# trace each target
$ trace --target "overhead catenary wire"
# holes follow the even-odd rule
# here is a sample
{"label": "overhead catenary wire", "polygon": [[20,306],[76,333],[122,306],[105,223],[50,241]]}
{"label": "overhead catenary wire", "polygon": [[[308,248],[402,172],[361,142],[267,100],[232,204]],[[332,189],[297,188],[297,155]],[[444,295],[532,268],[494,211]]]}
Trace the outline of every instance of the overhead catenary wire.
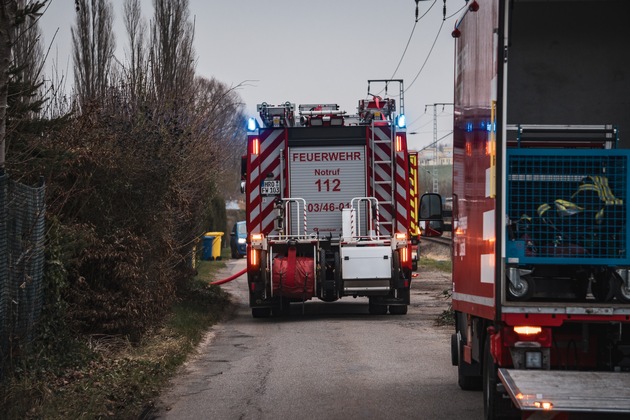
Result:
{"label": "overhead catenary wire", "polygon": [[406,93],[411,87],[415,82],[425,67],[431,55],[436,44],[442,29],[445,21],[450,19],[459,14],[462,10],[468,6],[468,0],[466,0],[466,4],[463,6],[456,12],[446,17],[446,0],[444,0],[443,19],[432,45],[420,69],[412,81],[407,87],[404,92]]}
{"label": "overhead catenary wire", "polygon": [[413,27],[405,47],[401,57],[391,77],[392,80],[395,76],[404,58],[412,38],[416,27],[418,22],[427,15],[432,8],[437,2],[437,0],[434,0],[433,2],[425,12],[425,13],[418,17],[418,0],[416,0],[416,15]]}

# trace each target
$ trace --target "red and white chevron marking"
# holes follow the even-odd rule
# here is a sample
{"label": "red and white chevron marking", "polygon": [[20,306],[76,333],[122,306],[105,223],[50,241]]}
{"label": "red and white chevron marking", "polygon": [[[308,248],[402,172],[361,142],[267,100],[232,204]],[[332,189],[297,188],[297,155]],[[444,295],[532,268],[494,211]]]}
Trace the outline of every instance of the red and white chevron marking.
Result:
{"label": "red and white chevron marking", "polygon": [[[285,144],[286,136],[286,130],[261,130],[260,135],[256,136],[250,135],[248,141],[251,143],[257,136],[260,146],[260,152],[257,156],[249,152],[248,157],[247,173],[248,178],[246,196],[247,228],[249,232],[257,232],[268,234],[273,230],[274,211],[274,201],[271,197],[263,199],[260,193],[260,186],[263,180],[267,180],[271,179],[280,180],[280,153]],[[273,178],[268,177],[269,173],[273,174]]]}

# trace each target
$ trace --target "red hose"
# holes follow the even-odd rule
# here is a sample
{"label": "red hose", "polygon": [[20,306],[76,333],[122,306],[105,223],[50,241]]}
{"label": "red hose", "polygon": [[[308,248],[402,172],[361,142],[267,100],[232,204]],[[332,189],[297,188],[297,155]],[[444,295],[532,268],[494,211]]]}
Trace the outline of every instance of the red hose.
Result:
{"label": "red hose", "polygon": [[239,277],[247,272],[247,268],[244,268],[244,269],[239,272],[238,272],[227,278],[220,280],[214,281],[209,284],[213,285],[220,285],[231,281]]}

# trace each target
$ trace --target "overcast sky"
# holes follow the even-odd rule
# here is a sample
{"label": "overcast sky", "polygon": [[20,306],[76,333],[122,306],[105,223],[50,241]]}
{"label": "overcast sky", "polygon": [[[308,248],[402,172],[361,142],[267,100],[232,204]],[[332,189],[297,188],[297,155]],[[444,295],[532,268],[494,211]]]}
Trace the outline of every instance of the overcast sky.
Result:
{"label": "overcast sky", "polygon": [[[405,86],[405,111],[409,132],[418,132],[409,136],[410,148],[418,150],[433,141],[433,108],[424,109],[426,104],[453,102],[453,54],[454,42],[451,33],[465,0],[446,0],[446,17],[452,16],[443,23],[444,0],[422,0],[419,4],[420,19],[414,28],[415,0],[190,0],[190,16],[195,20],[195,50],[197,58],[197,75],[208,78],[215,78],[230,86],[243,85],[238,90],[248,114],[255,115],[258,103],[336,103],[350,114],[355,114],[358,100],[367,97],[367,79],[402,78]],[[70,28],[74,22],[74,0],[49,0],[49,7],[40,21],[46,50],[52,44],[48,61],[48,69],[54,64],[60,72],[72,79],[71,39]],[[122,19],[123,0],[113,0],[118,61],[124,62],[128,47]],[[438,139],[452,131],[452,106],[437,107]],[[152,0],[142,0],[143,13],[147,22],[153,15]],[[398,70],[394,74],[413,31],[413,36]],[[393,84],[392,91],[397,95],[398,88]],[[451,142],[449,135],[443,142]]]}

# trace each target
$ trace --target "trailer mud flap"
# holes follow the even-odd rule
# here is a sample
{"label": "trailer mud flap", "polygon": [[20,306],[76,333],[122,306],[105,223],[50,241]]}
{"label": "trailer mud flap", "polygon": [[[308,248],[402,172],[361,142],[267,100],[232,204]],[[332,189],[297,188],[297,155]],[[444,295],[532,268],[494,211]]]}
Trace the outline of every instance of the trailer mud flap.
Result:
{"label": "trailer mud flap", "polygon": [[630,372],[599,372],[532,370],[522,370],[499,368],[498,376],[516,407],[524,412],[545,411],[572,413],[630,413]]}

